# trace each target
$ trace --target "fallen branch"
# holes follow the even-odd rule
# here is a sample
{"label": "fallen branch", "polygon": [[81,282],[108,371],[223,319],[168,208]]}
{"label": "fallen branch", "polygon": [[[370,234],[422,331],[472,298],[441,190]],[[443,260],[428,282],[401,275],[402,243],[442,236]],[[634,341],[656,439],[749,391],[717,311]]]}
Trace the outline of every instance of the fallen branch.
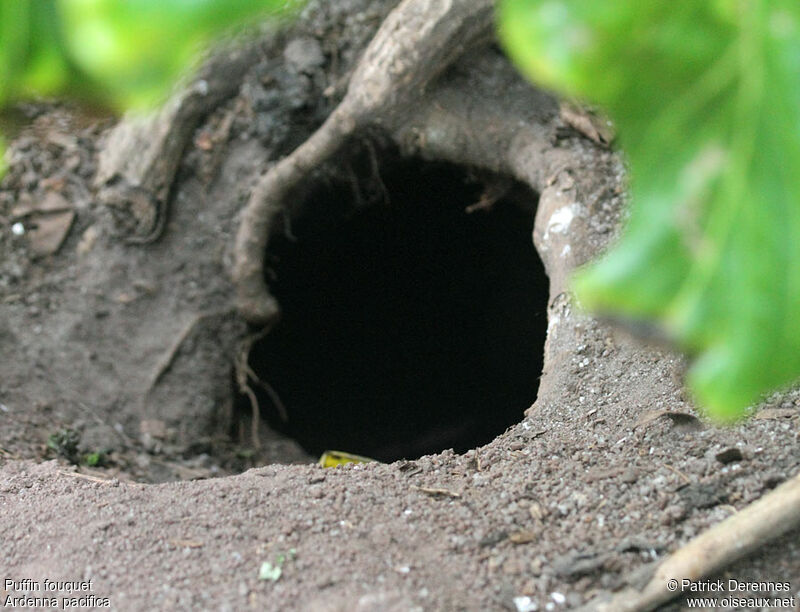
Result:
{"label": "fallen branch", "polygon": [[762,547],[800,525],[800,473],[765,496],[699,535],[662,562],[643,590],[628,589],[616,595],[611,601],[599,604],[595,609],[605,612],[647,612],[681,595],[681,580],[696,581],[719,572],[725,567]]}

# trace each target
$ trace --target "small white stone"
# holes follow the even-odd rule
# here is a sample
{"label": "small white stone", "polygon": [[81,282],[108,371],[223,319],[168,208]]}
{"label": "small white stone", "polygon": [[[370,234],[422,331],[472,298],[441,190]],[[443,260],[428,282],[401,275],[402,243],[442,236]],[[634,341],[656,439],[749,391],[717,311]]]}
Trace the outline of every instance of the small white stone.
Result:
{"label": "small white stone", "polygon": [[518,612],[535,612],[538,610],[538,606],[529,596],[525,596],[514,597],[513,602]]}
{"label": "small white stone", "polygon": [[561,233],[566,231],[569,227],[576,214],[578,206],[574,204],[559,208],[550,218],[546,232]]}
{"label": "small white stone", "polygon": [[195,90],[202,96],[206,96],[209,91],[209,83],[204,79],[200,79],[202,80],[197,81],[195,85]]}
{"label": "small white stone", "polygon": [[17,222],[13,224],[11,229],[13,234],[19,236],[23,235],[25,233],[25,229],[24,225],[20,222]]}

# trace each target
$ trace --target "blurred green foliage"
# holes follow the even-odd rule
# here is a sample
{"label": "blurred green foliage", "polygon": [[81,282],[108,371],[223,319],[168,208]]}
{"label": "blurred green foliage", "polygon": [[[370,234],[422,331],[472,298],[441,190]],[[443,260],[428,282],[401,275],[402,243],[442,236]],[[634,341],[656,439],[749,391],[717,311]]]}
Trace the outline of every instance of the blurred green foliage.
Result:
{"label": "blurred green foliage", "polygon": [[92,104],[108,106],[118,110],[151,106],[162,100],[181,74],[214,37],[235,26],[271,15],[287,12],[300,4],[297,0],[0,0],[0,108],[9,102],[39,96],[63,96],[79,97]]}
{"label": "blurred green foliage", "polygon": [[81,439],[81,434],[77,431],[70,428],[62,428],[49,435],[46,444],[47,448],[53,451],[58,455],[66,459],[71,462],[76,463],[79,455],[78,449]]}
{"label": "blurred green foliage", "polygon": [[498,27],[507,50],[526,75],[538,84],[603,105],[618,126],[621,143],[630,165],[632,202],[628,224],[618,244],[602,259],[579,273],[573,281],[579,301],[591,311],[656,322],[694,357],[687,381],[699,404],[720,420],[735,420],[766,392],[796,381],[800,375],[800,4],[795,0],[676,0],[669,2],[570,0],[501,0]]}

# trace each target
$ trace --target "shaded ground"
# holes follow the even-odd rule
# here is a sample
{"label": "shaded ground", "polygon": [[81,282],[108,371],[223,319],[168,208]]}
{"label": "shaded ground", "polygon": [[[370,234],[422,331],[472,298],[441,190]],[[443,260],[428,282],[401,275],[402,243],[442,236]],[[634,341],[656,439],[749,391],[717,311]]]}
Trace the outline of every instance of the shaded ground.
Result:
{"label": "shaded ground", "polygon": [[[234,405],[232,365],[247,330],[231,308],[226,268],[236,215],[260,169],[297,146],[333,108],[349,66],[393,3],[342,1],[331,8],[316,2],[296,28],[268,48],[236,97],[208,117],[183,159],[163,239],[145,247],[127,245],[111,232],[120,225],[113,212],[95,205],[90,185],[108,124],[48,105],[26,107],[28,126],[12,145],[11,169],[0,190],[0,533],[0,579],[13,579],[2,596],[24,596],[25,580],[92,580],[91,593],[116,609],[521,610],[575,608],[638,580],[641,570],[797,472],[800,462],[800,392],[774,396],[753,419],[735,428],[719,429],[698,419],[680,389],[682,360],[658,348],[648,348],[577,311],[562,287],[571,266],[602,248],[619,224],[619,162],[560,123],[555,102],[531,90],[532,117],[553,131],[552,144],[583,164],[554,173],[555,190],[541,200],[536,226],[537,248],[551,276],[545,364],[536,402],[521,421],[487,445],[457,455],[449,451],[408,461],[320,469],[297,444],[260,426],[261,449],[252,448],[252,414]],[[796,531],[753,558],[734,564],[724,577],[791,583],[791,594],[800,591],[800,540]],[[31,253],[30,233],[40,212],[19,217],[18,205],[41,202],[57,192],[76,216],[59,252],[40,258]],[[506,77],[495,54],[477,62],[481,78],[455,70],[453,84]],[[283,570],[278,580],[258,579],[265,561]],[[85,455],[105,450],[105,466],[87,467]],[[269,462],[305,464],[260,466],[240,475],[215,478]],[[80,442],[70,445],[67,430],[80,432]]]}

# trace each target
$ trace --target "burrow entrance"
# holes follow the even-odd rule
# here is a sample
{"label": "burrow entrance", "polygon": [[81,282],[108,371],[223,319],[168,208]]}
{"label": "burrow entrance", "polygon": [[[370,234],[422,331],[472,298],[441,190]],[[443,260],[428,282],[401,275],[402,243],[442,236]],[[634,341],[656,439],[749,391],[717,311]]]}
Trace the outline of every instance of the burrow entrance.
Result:
{"label": "burrow entrance", "polygon": [[[415,457],[451,448],[459,453],[488,442],[520,419],[536,397],[542,366],[549,284],[531,239],[537,197],[528,187],[452,164],[434,163],[368,148],[308,190],[292,219],[270,242],[267,261],[271,263],[268,282],[282,309],[281,320],[266,337],[252,346],[250,368],[274,389],[286,410],[284,415],[265,391],[255,388],[262,414],[273,428],[294,438],[311,455],[332,449],[366,455],[384,461]],[[490,206],[466,207],[491,201],[498,192],[503,195]],[[242,409],[250,411],[250,404],[242,399]]]}

